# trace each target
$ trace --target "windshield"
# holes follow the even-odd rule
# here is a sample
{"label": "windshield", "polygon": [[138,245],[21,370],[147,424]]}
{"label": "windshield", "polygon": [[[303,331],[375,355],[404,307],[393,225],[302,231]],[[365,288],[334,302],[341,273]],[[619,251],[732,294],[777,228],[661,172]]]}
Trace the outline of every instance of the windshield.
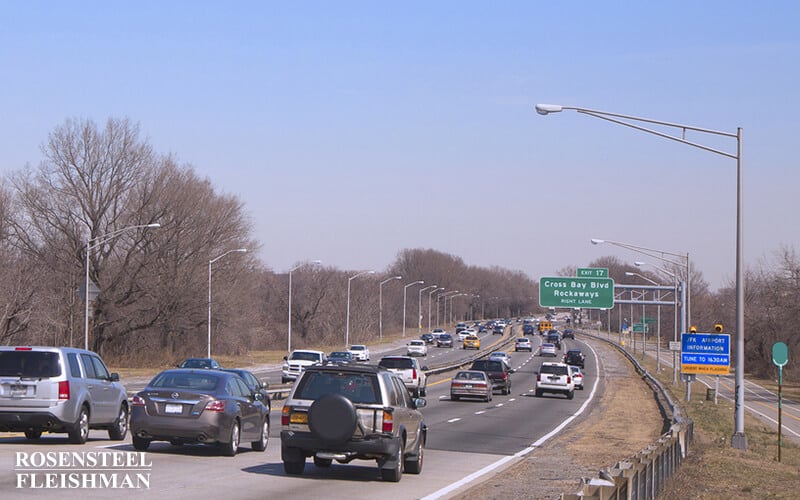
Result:
{"label": "windshield", "polygon": [[316,353],[308,352],[301,352],[295,351],[297,352],[293,352],[289,358],[289,360],[300,361],[320,361],[320,355]]}
{"label": "windshield", "polygon": [[359,350],[357,351],[365,350],[366,347],[363,345],[353,345],[352,347],[351,345],[351,350]]}
{"label": "windshield", "polygon": [[29,378],[47,378],[60,376],[61,372],[58,353],[54,352],[20,351],[0,351],[0,376],[13,376]]}

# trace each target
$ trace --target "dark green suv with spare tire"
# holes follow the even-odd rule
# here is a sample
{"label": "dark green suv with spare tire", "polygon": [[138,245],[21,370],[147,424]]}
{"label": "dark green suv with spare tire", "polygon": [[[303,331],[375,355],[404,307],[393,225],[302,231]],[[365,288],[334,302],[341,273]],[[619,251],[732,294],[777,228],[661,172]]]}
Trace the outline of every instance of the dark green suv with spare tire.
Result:
{"label": "dark green suv with spare tire", "polygon": [[289,474],[303,474],[307,457],[313,457],[314,466],[326,468],[331,466],[333,460],[345,464],[356,459],[375,460],[384,480],[395,482],[400,480],[404,472],[417,474],[421,472],[427,431],[420,408],[426,406],[426,400],[411,397],[402,380],[392,372],[379,366],[365,365],[342,366],[310,366],[303,371],[289,394],[282,411],[281,452],[285,471]]}

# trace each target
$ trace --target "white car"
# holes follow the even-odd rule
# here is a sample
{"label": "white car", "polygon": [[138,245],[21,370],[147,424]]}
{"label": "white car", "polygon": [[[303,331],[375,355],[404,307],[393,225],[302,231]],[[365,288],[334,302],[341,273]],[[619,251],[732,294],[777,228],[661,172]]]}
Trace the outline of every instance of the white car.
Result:
{"label": "white car", "polygon": [[425,341],[421,340],[410,340],[407,345],[407,356],[427,356],[427,345]]}
{"label": "white car", "polygon": [[549,356],[556,357],[556,348],[555,344],[551,343],[543,343],[540,347],[539,356]]}
{"label": "white car", "polygon": [[305,367],[317,364],[325,364],[327,359],[325,353],[321,351],[311,350],[295,350],[288,356],[284,357],[284,364],[282,370],[282,374],[281,383],[294,382]]}
{"label": "white car", "polygon": [[475,329],[469,328],[468,329],[460,331],[457,335],[458,340],[459,342],[463,342],[466,337],[473,335],[477,337],[478,333]]}
{"label": "white car", "polygon": [[355,360],[360,361],[370,361],[370,354],[369,350],[366,345],[352,345],[348,350],[348,352],[352,353]]}
{"label": "white car", "polygon": [[583,375],[580,366],[569,365],[570,372],[576,389],[582,390],[584,389],[583,380]]}
{"label": "white car", "polygon": [[488,359],[493,360],[498,360],[503,362],[510,371],[511,368],[511,363],[510,356],[506,352],[500,351],[495,351],[489,355]]}
{"label": "white car", "polygon": [[535,392],[535,397],[541,397],[545,393],[556,393],[565,395],[569,399],[573,399],[574,395],[575,383],[572,377],[570,367],[564,363],[546,362],[541,365],[536,377]]}

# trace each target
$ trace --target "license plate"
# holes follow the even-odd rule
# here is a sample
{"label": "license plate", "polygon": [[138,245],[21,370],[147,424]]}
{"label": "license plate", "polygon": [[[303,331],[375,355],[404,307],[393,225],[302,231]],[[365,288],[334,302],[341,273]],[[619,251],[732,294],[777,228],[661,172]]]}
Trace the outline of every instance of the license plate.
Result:
{"label": "license plate", "polygon": [[560,381],[560,377],[549,377],[550,381],[555,382],[556,382]]}
{"label": "license plate", "polygon": [[166,404],[165,407],[165,413],[168,414],[182,414],[183,410],[183,405],[179,404]]}
{"label": "license plate", "polygon": [[472,384],[467,384],[466,383],[465,388],[470,389],[473,387]]}
{"label": "license plate", "polygon": [[10,388],[10,392],[11,396],[22,396],[26,395],[27,391],[27,390],[26,386],[20,385],[11,385]]}

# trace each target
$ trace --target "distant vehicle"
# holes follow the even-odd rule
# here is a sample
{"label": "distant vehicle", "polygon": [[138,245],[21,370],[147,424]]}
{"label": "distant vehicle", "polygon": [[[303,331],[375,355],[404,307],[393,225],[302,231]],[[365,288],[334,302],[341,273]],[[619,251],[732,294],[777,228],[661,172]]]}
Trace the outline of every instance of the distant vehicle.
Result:
{"label": "distant vehicle", "polygon": [[538,325],[539,333],[543,335],[547,333],[554,328],[553,327],[551,320],[550,322],[550,315],[547,316],[549,317],[545,320],[541,320]]}
{"label": "distant vehicle", "polygon": [[356,362],[354,355],[349,351],[332,351],[327,357],[327,364],[335,364],[344,365]]}
{"label": "distant vehicle", "polygon": [[469,328],[459,332],[457,335],[457,338],[459,342],[463,342],[465,338],[471,335],[477,335],[477,332],[473,329]]}
{"label": "distant vehicle", "polygon": [[85,444],[90,429],[107,429],[110,440],[123,440],[127,434],[129,409],[126,389],[120,382],[118,373],[110,373],[97,353],[82,349],[62,347],[0,346],[0,432],[23,432],[27,440],[38,440],[43,432],[56,433],[67,433],[69,442],[75,444]]}
{"label": "distant vehicle", "polygon": [[437,347],[446,347],[453,348],[453,337],[449,334],[442,334],[436,339],[436,343]]}
{"label": "distant vehicle", "polygon": [[510,374],[514,371],[509,369],[502,361],[498,361],[486,359],[477,359],[472,364],[469,370],[476,370],[486,372],[493,384],[493,390],[500,389],[502,394],[506,395],[511,393],[511,383]]}
{"label": "distant vehicle", "polygon": [[450,400],[457,401],[462,397],[477,397],[481,398],[486,402],[491,402],[493,393],[493,385],[491,380],[486,372],[480,371],[464,370],[459,372],[451,379],[450,392]]}
{"label": "distant vehicle", "polygon": [[574,395],[574,382],[571,376],[568,365],[563,363],[545,362],[541,366],[537,375],[535,389],[535,396],[540,397],[545,393],[558,393],[563,394],[569,399],[573,399]]}
{"label": "distant vehicle", "polygon": [[261,395],[262,401],[269,410],[271,405],[271,399],[268,392],[269,384],[260,380],[251,371],[243,369],[222,369],[222,371],[234,373],[242,378],[249,389],[254,393],[258,393]]}
{"label": "distant vehicle", "polygon": [[555,345],[556,349],[560,350],[561,348],[561,337],[557,330],[552,330],[548,333],[547,338],[547,342]]}
{"label": "distant vehicle", "polygon": [[523,334],[528,335],[533,335],[535,332],[535,328],[533,324],[531,323],[526,323],[524,324],[523,325]]}
{"label": "distant vehicle", "polygon": [[580,367],[572,365],[568,366],[576,389],[582,390],[584,389],[583,380],[583,374]]}
{"label": "distant vehicle", "polygon": [[446,333],[447,332],[443,329],[439,328],[435,328],[434,330],[433,328],[432,334],[435,338],[436,337],[439,335]]}
{"label": "distant vehicle", "polygon": [[504,333],[505,325],[502,323],[498,323],[496,324],[495,324],[492,330],[492,334],[498,334],[502,335]]}
{"label": "distant vehicle", "polygon": [[302,371],[306,367],[318,364],[324,364],[327,358],[324,352],[313,350],[294,350],[290,355],[284,358],[285,362],[282,369],[282,383],[293,382]]}
{"label": "distant vehicle", "polygon": [[533,346],[532,348],[532,343],[530,339],[525,337],[521,337],[516,339],[515,344],[515,351],[521,351],[526,350],[532,352]]}
{"label": "distant vehicle", "polygon": [[415,358],[407,356],[384,356],[379,362],[379,366],[383,367],[397,374],[413,397],[425,396],[427,391],[427,378],[424,371],[427,370],[427,366],[420,367],[419,361]]}
{"label": "distant vehicle", "polygon": [[436,340],[432,333],[425,333],[420,336],[420,339],[426,342],[426,344],[433,344]]}
{"label": "distant vehicle", "polygon": [[408,356],[427,356],[427,345],[425,341],[421,340],[412,340],[408,342],[406,348]]}
{"label": "distant vehicle", "polygon": [[463,341],[463,346],[462,344],[463,349],[476,349],[476,350],[480,349],[480,338],[475,335],[468,335]]}
{"label": "distant vehicle", "polygon": [[508,368],[511,369],[511,360],[509,356],[506,352],[502,351],[496,351],[489,354],[488,359],[491,360],[499,360],[505,363]]}
{"label": "distant vehicle", "polygon": [[539,356],[549,356],[556,357],[556,348],[554,344],[550,343],[542,343],[540,347]]}
{"label": "distant vehicle", "polygon": [[162,372],[155,376],[146,387],[132,398],[130,424],[133,447],[138,451],[146,451],[152,441],[168,441],[174,445],[193,443],[217,445],[224,456],[234,456],[239,448],[240,440],[250,441],[252,450],[265,451],[269,435],[269,409],[258,392],[251,391],[240,376],[220,370],[171,369]]}
{"label": "distant vehicle", "polygon": [[575,331],[569,328],[568,328],[563,331],[562,338],[567,339],[565,338],[575,339],[574,332]]}
{"label": "distant vehicle", "polygon": [[357,361],[369,361],[370,357],[370,352],[366,345],[354,344],[347,350],[352,353],[354,357]]}
{"label": "distant vehicle", "polygon": [[569,365],[577,366],[581,368],[585,368],[585,357],[580,350],[570,350],[563,356],[563,362]]}
{"label": "distant vehicle", "polygon": [[455,331],[456,334],[460,333],[462,331],[467,329],[468,328],[465,322],[460,322],[456,324]]}
{"label": "distant vehicle", "polygon": [[176,366],[179,368],[202,369],[218,369],[222,368],[220,364],[214,359],[210,358],[187,358],[180,364]]}

